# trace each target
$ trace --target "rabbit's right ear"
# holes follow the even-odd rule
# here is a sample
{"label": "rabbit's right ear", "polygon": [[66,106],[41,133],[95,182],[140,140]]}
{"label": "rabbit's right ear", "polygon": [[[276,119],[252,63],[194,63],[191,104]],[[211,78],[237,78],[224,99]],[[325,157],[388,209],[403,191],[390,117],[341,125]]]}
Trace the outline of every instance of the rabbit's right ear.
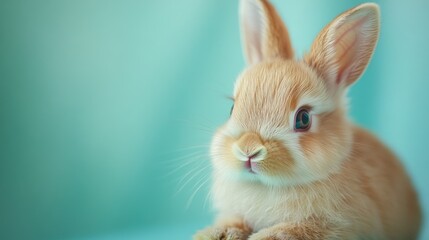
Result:
{"label": "rabbit's right ear", "polygon": [[305,58],[305,62],[313,68],[327,83],[330,88],[335,92],[340,89],[344,89],[356,81],[362,74],[366,68],[374,51],[378,39],[379,31],[379,7],[375,4],[367,3],[358,6],[347,11],[340,15],[335,19],[326,27],[322,31],[317,37],[312,46],[311,51]]}
{"label": "rabbit's right ear", "polygon": [[293,57],[293,52],[288,32],[280,17],[273,6],[269,2],[268,0],[240,0],[240,18],[242,42],[244,51],[248,64],[252,65],[262,61],[277,58],[289,59]]}

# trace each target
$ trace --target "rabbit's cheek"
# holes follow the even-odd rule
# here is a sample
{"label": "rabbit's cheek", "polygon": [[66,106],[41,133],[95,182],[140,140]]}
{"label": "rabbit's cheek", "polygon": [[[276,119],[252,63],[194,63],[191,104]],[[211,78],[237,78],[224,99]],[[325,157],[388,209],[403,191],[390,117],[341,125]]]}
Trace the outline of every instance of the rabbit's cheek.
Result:
{"label": "rabbit's cheek", "polygon": [[278,141],[268,141],[265,145],[267,148],[268,154],[266,159],[258,163],[258,167],[257,169],[259,173],[267,176],[274,177],[279,177],[290,176],[292,175],[295,162],[293,155],[291,153],[290,149],[284,146],[282,142]]}

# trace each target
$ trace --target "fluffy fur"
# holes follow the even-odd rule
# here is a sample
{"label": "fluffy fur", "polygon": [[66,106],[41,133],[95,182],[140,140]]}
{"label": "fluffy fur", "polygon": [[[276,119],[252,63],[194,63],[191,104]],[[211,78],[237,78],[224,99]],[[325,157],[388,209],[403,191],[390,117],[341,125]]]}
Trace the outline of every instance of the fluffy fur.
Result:
{"label": "fluffy fur", "polygon": [[[377,41],[379,29],[379,10],[376,4],[363,4],[341,14],[322,30],[304,60],[293,60],[293,53],[287,30],[273,6],[266,0],[241,0],[241,21],[244,50],[249,66],[238,78],[234,92],[234,108],[230,118],[215,134],[212,144],[213,185],[212,190],[214,206],[218,213],[216,224],[197,233],[193,239],[402,239],[416,239],[420,228],[421,216],[418,200],[410,180],[399,161],[381,142],[368,132],[356,126],[347,119],[347,88],[362,75],[372,55]],[[309,110],[312,122],[311,128],[304,132],[294,131],[295,115],[302,106]],[[251,165],[252,171],[247,168]]]}

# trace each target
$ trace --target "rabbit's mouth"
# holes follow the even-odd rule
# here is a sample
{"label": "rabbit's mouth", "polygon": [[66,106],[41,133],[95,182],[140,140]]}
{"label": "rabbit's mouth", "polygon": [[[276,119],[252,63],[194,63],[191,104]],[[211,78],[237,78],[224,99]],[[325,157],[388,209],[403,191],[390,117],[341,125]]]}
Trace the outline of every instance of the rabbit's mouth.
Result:
{"label": "rabbit's mouth", "polygon": [[245,169],[250,173],[252,174],[256,174],[257,164],[258,163],[252,162],[252,158],[250,156],[247,161],[244,164]]}

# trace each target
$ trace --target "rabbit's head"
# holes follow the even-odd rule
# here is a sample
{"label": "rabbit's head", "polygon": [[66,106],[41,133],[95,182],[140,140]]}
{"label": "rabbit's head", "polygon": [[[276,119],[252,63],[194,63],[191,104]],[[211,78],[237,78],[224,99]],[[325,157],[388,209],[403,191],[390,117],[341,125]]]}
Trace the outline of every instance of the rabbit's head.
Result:
{"label": "rabbit's head", "polygon": [[379,10],[376,4],[363,4],[341,14],[322,30],[315,40],[309,53],[301,60],[295,60],[287,29],[274,8],[267,0],[240,0],[240,15],[243,47],[248,65],[236,81],[233,98],[234,102],[230,118],[217,132],[214,137],[211,150],[215,175],[233,180],[258,182],[269,185],[288,185],[301,184],[325,178],[337,170],[342,162],[350,153],[353,140],[352,127],[347,118],[346,111],[347,104],[346,95],[348,87],[362,75],[372,55],[378,38],[379,26]]}

